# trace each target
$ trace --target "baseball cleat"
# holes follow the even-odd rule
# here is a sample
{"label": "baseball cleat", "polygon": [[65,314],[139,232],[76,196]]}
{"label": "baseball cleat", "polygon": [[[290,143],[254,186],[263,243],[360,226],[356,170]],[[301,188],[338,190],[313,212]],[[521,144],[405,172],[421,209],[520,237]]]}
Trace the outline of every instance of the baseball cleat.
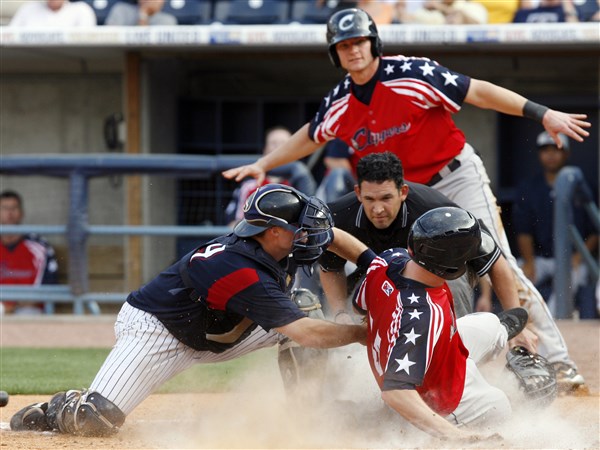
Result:
{"label": "baseball cleat", "polygon": [[577,369],[563,362],[555,362],[551,364],[555,371],[558,385],[561,392],[566,392],[575,391],[581,389],[585,389],[585,381],[582,375],[578,373]]}
{"label": "baseball cleat", "polygon": [[11,418],[10,425],[11,430],[16,431],[52,431],[46,420],[46,412],[48,408],[48,402],[44,402],[42,403],[35,403],[24,408],[19,411]]}
{"label": "baseball cleat", "polygon": [[526,309],[521,307],[518,307],[507,310],[498,313],[498,318],[503,326],[506,328],[508,335],[508,340],[512,339],[522,331],[525,327],[528,321],[528,313]]}

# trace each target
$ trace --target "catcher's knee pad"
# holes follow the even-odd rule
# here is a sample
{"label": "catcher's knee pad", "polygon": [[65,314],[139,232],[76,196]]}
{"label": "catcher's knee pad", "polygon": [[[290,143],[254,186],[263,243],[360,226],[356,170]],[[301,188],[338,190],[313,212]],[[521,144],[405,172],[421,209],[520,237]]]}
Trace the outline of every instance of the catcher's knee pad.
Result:
{"label": "catcher's knee pad", "polygon": [[46,415],[48,423],[51,427],[65,433],[86,436],[104,436],[116,433],[125,420],[125,414],[115,405],[97,392],[72,390],[55,394],[50,401]]}

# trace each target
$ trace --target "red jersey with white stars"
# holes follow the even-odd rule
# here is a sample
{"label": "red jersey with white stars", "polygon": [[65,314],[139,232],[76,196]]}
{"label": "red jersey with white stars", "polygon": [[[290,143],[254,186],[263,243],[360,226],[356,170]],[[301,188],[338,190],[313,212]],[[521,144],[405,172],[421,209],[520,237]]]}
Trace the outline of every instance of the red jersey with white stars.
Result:
{"label": "red jersey with white stars", "polygon": [[405,278],[401,274],[410,258],[406,250],[398,248],[385,251],[371,263],[365,279],[357,291],[354,301],[355,306],[368,314],[368,326],[367,345],[369,360],[373,374],[382,390],[414,389],[433,410],[444,416],[455,410],[460,401],[464,388],[468,352],[457,331],[452,296],[447,285],[437,288],[428,287],[418,282]]}
{"label": "red jersey with white stars", "polygon": [[380,58],[378,69],[372,80],[362,86],[354,84],[348,74],[324,99],[317,114],[310,124],[309,135],[317,144],[336,138],[343,140],[354,150],[350,160],[354,168],[360,158],[367,154],[390,151],[398,156],[403,164],[406,180],[425,184],[463,149],[466,141],[464,135],[453,122],[450,114],[459,112],[471,82],[469,77],[452,71],[426,58],[396,56]]}

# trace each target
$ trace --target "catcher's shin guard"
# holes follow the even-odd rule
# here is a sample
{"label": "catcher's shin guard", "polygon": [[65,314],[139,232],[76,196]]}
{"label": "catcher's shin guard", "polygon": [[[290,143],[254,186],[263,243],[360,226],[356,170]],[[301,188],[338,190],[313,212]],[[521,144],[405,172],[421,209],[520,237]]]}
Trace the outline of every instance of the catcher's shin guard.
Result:
{"label": "catcher's shin guard", "polygon": [[[326,349],[317,349],[302,347],[286,337],[279,343],[278,364],[286,393],[296,395],[302,390],[304,394],[320,392],[327,367],[328,353]],[[293,291],[291,298],[296,304],[312,318],[324,319],[320,304],[317,297],[308,289],[298,288]]]}
{"label": "catcher's shin guard", "polygon": [[46,415],[49,426],[60,431],[60,432],[84,436],[106,436],[116,433],[125,420],[125,414],[115,405],[97,392],[72,390],[55,394],[50,401]]}
{"label": "catcher's shin guard", "polygon": [[534,406],[541,407],[547,406],[553,402],[557,395],[557,384],[556,375],[554,370],[547,360],[538,354],[533,354],[523,347],[518,346],[511,349],[506,355],[507,362],[506,367],[516,375],[521,390],[525,396]]}
{"label": "catcher's shin guard", "polygon": [[46,412],[48,408],[48,404],[46,401],[42,403],[36,403],[23,408],[16,413],[15,413],[10,422],[10,427],[12,431],[53,431],[47,421]]}

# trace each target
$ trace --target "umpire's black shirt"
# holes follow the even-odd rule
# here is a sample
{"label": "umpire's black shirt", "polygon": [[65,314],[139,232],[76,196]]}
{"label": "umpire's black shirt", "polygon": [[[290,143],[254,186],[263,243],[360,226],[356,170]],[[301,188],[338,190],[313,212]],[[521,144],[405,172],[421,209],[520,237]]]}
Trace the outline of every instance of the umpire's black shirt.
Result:
{"label": "umpire's black shirt", "polygon": [[[335,226],[349,233],[367,245],[377,254],[393,247],[407,247],[409,231],[412,225],[421,215],[430,210],[438,207],[451,206],[456,207],[458,206],[436,190],[421,184],[406,182],[409,187],[409,192],[399,211],[398,216],[387,229],[377,229],[368,219],[360,202],[353,191],[328,205],[333,216]],[[322,269],[326,271],[343,271],[346,260],[327,250],[319,260]],[[353,286],[364,273],[358,269],[348,278],[348,286],[351,291]]]}

